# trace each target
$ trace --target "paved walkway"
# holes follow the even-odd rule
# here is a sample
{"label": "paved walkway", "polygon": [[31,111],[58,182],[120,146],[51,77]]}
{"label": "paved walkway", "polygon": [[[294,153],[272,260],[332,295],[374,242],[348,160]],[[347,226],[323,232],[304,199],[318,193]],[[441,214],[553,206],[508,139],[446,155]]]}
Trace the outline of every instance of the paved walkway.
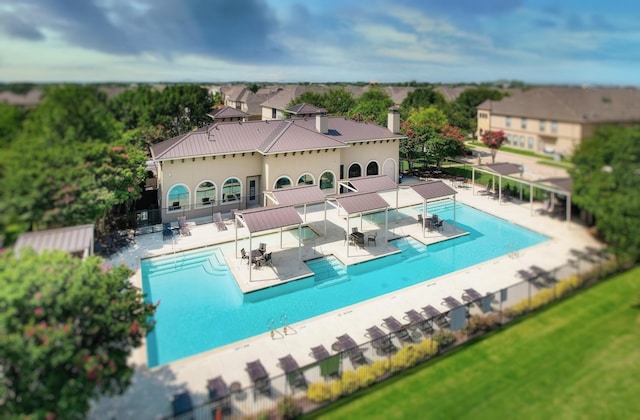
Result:
{"label": "paved walkway", "polygon": [[[441,308],[440,303],[445,296],[460,297],[463,289],[473,287],[482,294],[498,291],[523,280],[516,275],[517,271],[535,264],[548,270],[566,264],[571,255],[570,250],[599,245],[582,226],[537,214],[528,203],[502,203],[482,195],[474,194],[471,188],[458,188],[457,200],[548,236],[549,241],[424,283],[291,325],[289,331],[296,334],[284,334],[279,329],[274,340],[267,331],[263,334],[154,369],[147,369],[145,350],[140,348],[132,354],[131,362],[137,366],[132,385],[123,396],[102,399],[94,404],[89,418],[157,418],[171,414],[171,397],[178,391],[189,390],[196,406],[206,401],[206,381],[220,374],[228,384],[238,381],[245,387],[251,385],[245,369],[247,361],[261,359],[270,375],[280,375],[283,371],[277,366],[278,358],[291,354],[301,366],[314,362],[309,353],[310,347],[322,344],[329,349],[337,336],[346,333],[361,343],[369,340],[362,335],[369,326],[380,323],[382,318],[392,315],[401,320],[407,310],[420,308],[428,304]],[[218,232],[213,223],[193,226],[191,236],[179,237],[175,244],[163,240],[161,233],[138,236],[134,246],[111,257],[112,264],[125,263],[137,272],[132,281],[139,282],[139,266],[140,258],[211,244],[215,241],[232,241],[235,235],[232,225],[225,231]],[[275,267],[297,260],[295,243],[277,243],[267,245],[274,248]],[[335,244],[320,243],[321,239],[311,246],[305,244],[303,260],[331,248],[356,250],[344,244],[344,238],[334,238]],[[322,210],[307,213],[307,221],[313,224],[315,229],[324,229]],[[414,221],[410,226],[394,227],[396,235],[413,234],[417,237]],[[358,249],[364,258],[369,258],[372,252],[385,252],[386,247],[383,242],[378,242],[380,246],[378,250]],[[227,244],[225,254],[230,253],[232,264],[237,264],[239,254],[234,259],[235,245]],[[340,234],[341,224],[336,223],[330,235]],[[365,224],[361,228],[366,232],[380,226]],[[247,271],[246,262],[236,269]],[[403,185],[411,182],[411,178],[403,180]],[[283,252],[280,259],[276,252]],[[286,257],[284,251],[292,253]]]}

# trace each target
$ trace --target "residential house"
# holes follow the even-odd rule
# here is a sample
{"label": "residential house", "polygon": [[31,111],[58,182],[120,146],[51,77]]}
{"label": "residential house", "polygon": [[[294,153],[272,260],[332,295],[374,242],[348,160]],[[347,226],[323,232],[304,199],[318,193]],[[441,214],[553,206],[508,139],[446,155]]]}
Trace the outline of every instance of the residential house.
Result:
{"label": "residential house", "polygon": [[266,100],[271,94],[267,93],[256,94],[243,85],[232,85],[222,89],[222,94],[224,105],[228,107],[234,108],[249,114],[249,120],[261,119],[262,112],[260,104]]}
{"label": "residential house", "polygon": [[293,118],[285,120],[259,120],[244,122],[220,122],[153,145],[150,151],[158,169],[159,198],[163,221],[172,221],[185,214],[190,218],[206,216],[218,211],[225,212],[233,209],[264,205],[263,191],[305,184],[316,184],[328,195],[337,193],[339,180],[350,178],[385,174],[397,182],[399,173],[399,142],[406,137],[399,132],[400,123],[398,111],[390,110],[387,128],[368,122],[359,122],[341,117],[330,117],[321,112],[312,118]]}
{"label": "residential house", "polygon": [[521,91],[515,92],[499,101],[488,100],[477,106],[478,136],[488,130],[502,130],[507,135],[507,146],[539,153],[571,155],[582,139],[591,137],[596,129],[603,124],[631,124],[640,122],[640,90],[633,88],[577,87],[540,87]]}
{"label": "residential house", "polygon": [[321,86],[286,85],[280,88],[271,96],[261,104],[262,114],[262,120],[279,120],[287,118],[290,114],[287,110],[287,108],[292,101],[306,92],[324,93],[328,91],[328,88]]}

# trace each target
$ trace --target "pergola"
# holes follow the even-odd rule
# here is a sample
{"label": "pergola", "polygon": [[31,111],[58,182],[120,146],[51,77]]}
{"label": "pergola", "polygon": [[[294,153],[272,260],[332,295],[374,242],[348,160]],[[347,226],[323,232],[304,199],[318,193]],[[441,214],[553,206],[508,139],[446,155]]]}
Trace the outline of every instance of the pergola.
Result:
{"label": "pergola", "polygon": [[[352,215],[356,214],[360,216],[360,229],[362,229],[362,215],[368,213],[372,213],[384,210],[385,214],[384,244],[386,244],[388,233],[388,210],[389,206],[387,202],[376,193],[359,193],[348,193],[337,196],[333,199],[337,202],[335,204],[330,201],[328,203],[339,210],[342,209],[347,213],[347,219],[346,234],[349,235],[350,231],[350,220]],[[347,240],[347,256],[349,256],[349,244]]]}
{"label": "pergola", "polygon": [[94,254],[94,230],[95,226],[91,224],[82,225],[52,229],[42,231],[28,232],[19,235],[15,244],[14,248],[18,254],[20,249],[26,247],[30,247],[35,251],[40,253],[46,250],[61,250],[83,259]]}
{"label": "pergola", "polygon": [[[251,254],[252,246],[252,237],[253,233],[278,229],[280,230],[280,247],[282,247],[282,235],[284,227],[292,227],[297,225],[298,229],[298,260],[302,261],[302,238],[301,229],[303,221],[298,213],[293,206],[279,206],[277,207],[264,207],[253,209],[239,211],[235,213],[235,219],[236,225],[240,224],[248,229],[249,233],[249,251]],[[238,229],[235,229],[235,255],[238,256]],[[252,266],[250,257],[249,264],[249,281],[251,281],[252,275]]]}
{"label": "pergola", "polygon": [[566,221],[569,222],[571,221],[571,208],[572,186],[573,182],[571,178],[567,177],[563,178],[551,178],[540,180],[536,183],[536,187],[562,195],[566,196]]}
{"label": "pergola", "polygon": [[[521,188],[522,186],[522,182],[523,166],[510,163],[494,163],[496,164],[491,164],[475,166],[472,167],[472,192],[475,192],[475,170],[493,175],[495,181],[495,175],[498,175],[499,179],[498,196],[500,204],[502,201],[502,178],[511,179],[517,182],[520,182]],[[519,180],[510,176],[517,173],[521,174]],[[520,189],[520,199],[522,199],[522,188]],[[495,182],[492,183],[495,187]]]}
{"label": "pergola", "polygon": [[[367,193],[376,192],[391,191],[395,190],[396,194],[395,200],[396,222],[398,218],[398,203],[399,185],[394,182],[391,178],[386,175],[380,175],[376,176],[373,176],[354,178],[344,181],[342,181],[338,184],[353,192]],[[387,203],[390,205],[393,203]]]}
{"label": "pergola", "polygon": [[[304,221],[306,222],[307,209],[307,205],[312,204],[325,203],[325,223],[326,221],[326,194],[316,185],[305,185],[291,188],[286,188],[269,191],[264,192],[265,197],[277,206],[291,206],[298,207],[303,206]],[[325,224],[325,235],[326,233],[326,222]]]}
{"label": "pergola", "polygon": [[431,200],[447,197],[452,197],[454,204],[453,210],[454,222],[454,227],[456,222],[456,205],[455,207],[456,200],[455,196],[457,191],[444,183],[443,181],[428,181],[411,185],[411,188],[423,199],[422,222],[422,226],[423,238],[425,235],[424,233],[428,201]]}

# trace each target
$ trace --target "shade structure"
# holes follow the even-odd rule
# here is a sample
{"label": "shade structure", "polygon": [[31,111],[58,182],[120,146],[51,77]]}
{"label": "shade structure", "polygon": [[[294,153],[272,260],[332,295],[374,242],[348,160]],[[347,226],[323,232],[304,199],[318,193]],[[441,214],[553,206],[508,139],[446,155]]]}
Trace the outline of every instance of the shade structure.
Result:
{"label": "shade structure", "polygon": [[292,188],[286,188],[269,191],[264,192],[266,198],[268,199],[276,205],[285,206],[303,207],[303,214],[306,222],[307,209],[307,205],[321,203],[325,203],[325,235],[326,233],[326,194],[320,189],[318,185],[304,185]]}
{"label": "shade structure", "polygon": [[[385,222],[384,237],[385,244],[387,239],[388,223],[388,203],[376,193],[347,193],[335,197],[338,207],[343,209],[347,214],[347,223],[346,232],[350,232],[350,216],[356,214],[361,216],[365,213],[368,213],[385,210]],[[349,244],[347,240],[347,257],[349,254]]]}
{"label": "shade structure", "polygon": [[422,231],[424,235],[428,201],[448,197],[452,197],[454,201],[454,226],[456,221],[455,204],[455,196],[458,192],[456,190],[447,185],[442,181],[436,180],[438,181],[430,181],[418,183],[411,186],[411,187],[423,200],[422,225]]}
{"label": "shade structure", "polygon": [[21,248],[29,247],[39,253],[48,250],[61,250],[80,257],[85,258],[93,254],[94,250],[94,224],[82,225],[31,232],[24,233],[19,236],[14,246],[15,250],[19,253]]}

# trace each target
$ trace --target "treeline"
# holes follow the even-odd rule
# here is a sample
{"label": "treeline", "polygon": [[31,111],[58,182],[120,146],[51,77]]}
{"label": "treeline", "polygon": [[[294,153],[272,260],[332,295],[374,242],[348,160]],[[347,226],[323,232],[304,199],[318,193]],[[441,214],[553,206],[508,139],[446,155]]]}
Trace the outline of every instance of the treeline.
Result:
{"label": "treeline", "polygon": [[146,178],[145,163],[150,145],[209,123],[210,119],[207,115],[214,105],[212,97],[205,88],[195,85],[171,85],[160,91],[147,86],[127,90],[110,99],[97,86],[64,85],[46,87],[41,101],[37,106],[27,109],[0,103],[0,239],[6,244],[11,244],[21,232],[90,223],[96,223],[99,235],[114,229],[118,213],[126,213],[141,194],[141,185]]}

